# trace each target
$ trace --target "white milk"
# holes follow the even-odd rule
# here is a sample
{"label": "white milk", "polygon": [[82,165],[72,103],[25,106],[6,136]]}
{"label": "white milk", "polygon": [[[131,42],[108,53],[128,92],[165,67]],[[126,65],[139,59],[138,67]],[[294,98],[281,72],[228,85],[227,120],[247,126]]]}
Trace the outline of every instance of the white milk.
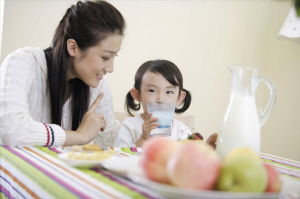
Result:
{"label": "white milk", "polygon": [[173,120],[174,111],[156,111],[152,112],[152,117],[158,118],[158,121],[156,122],[160,123],[160,126],[157,128],[167,128],[171,126],[172,118]]}
{"label": "white milk", "polygon": [[254,96],[239,96],[235,95],[234,97],[233,95],[225,115],[224,120],[221,125],[220,130],[218,135],[217,146],[217,152],[222,158],[231,150],[237,147],[244,146],[248,146],[258,153],[260,152],[260,125]]}

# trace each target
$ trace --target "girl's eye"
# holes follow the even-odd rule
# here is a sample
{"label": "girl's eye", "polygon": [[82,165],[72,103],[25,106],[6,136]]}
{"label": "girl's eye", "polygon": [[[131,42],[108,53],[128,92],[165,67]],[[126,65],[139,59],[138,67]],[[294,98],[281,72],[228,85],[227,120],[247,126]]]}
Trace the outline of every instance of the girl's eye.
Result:
{"label": "girl's eye", "polygon": [[102,57],[102,58],[104,61],[108,61],[110,59],[106,57]]}
{"label": "girl's eye", "polygon": [[173,91],[167,91],[167,94],[173,94]]}
{"label": "girl's eye", "polygon": [[151,89],[149,89],[149,92],[155,92],[155,90]]}

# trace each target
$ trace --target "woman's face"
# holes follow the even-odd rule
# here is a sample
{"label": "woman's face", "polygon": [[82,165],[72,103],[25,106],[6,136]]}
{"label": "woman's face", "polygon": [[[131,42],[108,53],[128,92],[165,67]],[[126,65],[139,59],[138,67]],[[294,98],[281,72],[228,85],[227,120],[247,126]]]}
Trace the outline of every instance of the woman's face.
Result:
{"label": "woman's face", "polygon": [[106,37],[106,39],[102,40],[98,45],[91,47],[84,51],[81,51],[78,47],[73,49],[73,51],[71,47],[71,54],[68,45],[68,50],[71,57],[73,57],[73,64],[69,65],[68,76],[68,80],[74,78],[78,78],[82,80],[86,84],[91,87],[96,88],[99,84],[100,81],[106,73],[112,73],[114,69],[113,65],[114,59],[120,49],[122,42],[122,35],[111,35]]}

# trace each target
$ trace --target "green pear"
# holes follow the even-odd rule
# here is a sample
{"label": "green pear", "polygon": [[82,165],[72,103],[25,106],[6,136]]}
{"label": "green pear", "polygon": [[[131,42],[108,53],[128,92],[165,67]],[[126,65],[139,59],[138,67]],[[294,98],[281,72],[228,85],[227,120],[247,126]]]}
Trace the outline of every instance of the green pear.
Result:
{"label": "green pear", "polygon": [[244,156],[238,156],[232,157],[223,162],[219,178],[217,184],[217,189],[221,191],[238,192],[257,192],[255,193],[263,192],[266,188],[268,179],[266,171],[261,161],[252,157],[246,155]]}

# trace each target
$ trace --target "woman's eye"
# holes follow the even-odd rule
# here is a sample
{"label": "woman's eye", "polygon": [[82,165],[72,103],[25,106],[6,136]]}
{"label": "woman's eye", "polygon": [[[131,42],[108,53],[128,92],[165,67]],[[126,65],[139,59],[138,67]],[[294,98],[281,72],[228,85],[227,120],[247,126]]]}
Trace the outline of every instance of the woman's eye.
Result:
{"label": "woman's eye", "polygon": [[102,58],[104,61],[108,61],[110,59],[106,57],[102,57]]}
{"label": "woman's eye", "polygon": [[173,94],[173,91],[167,91],[167,94]]}

